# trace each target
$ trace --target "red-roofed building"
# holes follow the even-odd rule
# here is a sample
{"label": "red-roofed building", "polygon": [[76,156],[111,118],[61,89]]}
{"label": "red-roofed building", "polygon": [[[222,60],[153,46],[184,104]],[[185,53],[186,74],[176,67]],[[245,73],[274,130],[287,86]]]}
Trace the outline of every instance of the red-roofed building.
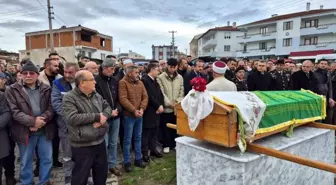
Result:
{"label": "red-roofed building", "polygon": [[[238,40],[240,47],[237,51],[236,56],[238,57],[261,58],[268,58],[287,57],[293,55],[303,55],[307,54],[307,56],[316,55],[324,51],[328,50],[329,53],[334,53],[336,46],[336,9],[324,9],[322,8],[314,10],[310,10],[310,3],[307,3],[306,11],[303,11],[289,14],[281,15],[274,14],[269,18],[253,22],[239,26],[238,27],[243,33],[237,37],[240,39]],[[301,56],[299,57],[303,58],[306,56]]]}
{"label": "red-roofed building", "polygon": [[236,26],[236,25],[235,21],[231,26],[229,21],[228,22],[227,26],[219,27],[212,28],[207,31],[199,36],[197,40],[198,44],[197,45],[198,50],[197,55],[200,56],[224,57],[234,57],[236,56],[236,52],[239,48],[238,40],[237,36],[241,35],[242,33]]}

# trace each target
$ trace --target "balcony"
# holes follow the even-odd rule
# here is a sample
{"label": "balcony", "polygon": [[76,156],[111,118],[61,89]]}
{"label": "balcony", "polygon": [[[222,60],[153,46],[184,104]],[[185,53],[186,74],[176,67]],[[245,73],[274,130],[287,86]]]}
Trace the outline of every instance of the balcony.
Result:
{"label": "balcony", "polygon": [[84,41],[80,40],[76,41],[75,40],[75,45],[78,46],[84,47],[90,49],[97,50],[98,47],[99,49],[99,45],[95,43],[91,42]]}
{"label": "balcony", "polygon": [[336,33],[336,23],[333,23],[329,24],[325,24],[319,25],[316,27],[301,27],[300,32],[301,36],[308,35],[324,34],[327,33]]}
{"label": "balcony", "polygon": [[300,46],[300,50],[303,51],[321,50],[330,49],[334,49],[335,51],[336,47],[336,41],[331,41],[333,42],[323,42],[315,44],[307,45],[301,44]]}
{"label": "balcony", "polygon": [[273,55],[277,54],[276,53],[276,48],[274,47],[269,47],[271,48],[263,49],[257,49],[241,50],[237,50],[236,52],[236,56],[238,57],[255,56]]}
{"label": "balcony", "polygon": [[209,40],[208,40],[204,42],[203,41],[203,45],[202,49],[204,49],[204,50],[212,48],[216,46],[217,44],[217,40],[215,39],[211,39]]}
{"label": "balcony", "polygon": [[262,33],[246,34],[241,36],[237,36],[237,37],[239,40],[238,42],[242,43],[247,42],[252,42],[266,40],[276,39],[277,35],[277,32],[275,31],[271,31],[273,32]]}

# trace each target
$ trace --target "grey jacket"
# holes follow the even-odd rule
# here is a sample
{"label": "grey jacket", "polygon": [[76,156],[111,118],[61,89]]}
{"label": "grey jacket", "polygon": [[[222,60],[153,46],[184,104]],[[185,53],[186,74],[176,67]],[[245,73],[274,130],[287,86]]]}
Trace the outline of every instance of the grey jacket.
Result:
{"label": "grey jacket", "polygon": [[108,130],[108,126],[106,122],[103,126],[97,128],[92,127],[94,122],[100,122],[100,113],[103,113],[108,119],[111,117],[112,109],[104,99],[99,94],[94,92],[89,96],[88,96],[81,92],[79,88],[76,87],[65,95],[64,95],[62,103],[63,105],[63,116],[67,124],[68,131],[68,135],[71,146],[76,147],[82,147],[98,145],[104,141],[104,137]]}
{"label": "grey jacket", "polygon": [[6,127],[10,122],[11,121],[11,117],[10,110],[8,106],[5,98],[5,94],[2,92],[0,92],[0,149],[0,159],[1,159],[9,155],[10,145],[9,147],[9,142],[8,131]]}

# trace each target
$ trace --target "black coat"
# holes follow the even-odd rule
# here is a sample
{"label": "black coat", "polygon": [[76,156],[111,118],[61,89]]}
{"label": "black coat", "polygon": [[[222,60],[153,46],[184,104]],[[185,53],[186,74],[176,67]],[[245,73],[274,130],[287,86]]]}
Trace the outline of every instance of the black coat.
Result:
{"label": "black coat", "polygon": [[122,78],[123,80],[124,75],[125,77],[124,71],[125,70],[121,69],[117,72],[119,73],[115,76],[115,79],[119,82]]}
{"label": "black coat", "polygon": [[316,77],[313,72],[309,72],[309,79],[306,74],[306,73],[301,70],[294,73],[293,72],[292,79],[292,89],[295,90],[299,90],[304,89],[309,90],[313,92],[317,93],[317,81]]}
{"label": "black coat", "polygon": [[[104,75],[103,76],[102,69],[101,67],[99,70],[99,76],[98,74],[95,78],[96,82],[96,92],[100,94],[108,103],[112,109],[113,110],[118,109],[120,115],[122,111],[122,107],[119,102],[118,89],[118,84],[119,84],[115,78],[113,77],[108,77]],[[115,117],[113,118],[119,118],[119,116]]]}
{"label": "black coat", "polygon": [[187,72],[186,68],[185,70],[178,70],[180,69],[177,70],[178,74],[180,74],[184,79],[184,77]]}
{"label": "black coat", "polygon": [[251,91],[269,91],[274,89],[273,86],[274,81],[273,80],[272,76],[267,72],[264,72],[264,74],[258,71],[256,71],[249,74],[247,81],[248,90]]}
{"label": "black coat", "polygon": [[247,82],[245,79],[241,81],[240,82],[237,78],[233,78],[235,79],[232,79],[232,82],[236,85],[237,89],[237,91],[248,91],[248,87]]}
{"label": "black coat", "polygon": [[315,77],[316,75],[317,83],[317,92],[318,94],[326,96],[327,100],[331,97],[332,99],[333,95],[332,88],[331,77],[327,70],[317,69],[314,73]]}
{"label": "black coat", "polygon": [[[190,82],[193,78],[197,77],[197,75],[195,71],[189,71],[185,74],[184,79],[184,93],[185,97],[189,92],[191,89],[192,91],[192,86]],[[202,74],[203,73],[198,74],[207,81],[207,76]]]}
{"label": "black coat", "polygon": [[225,71],[225,78],[231,81],[235,78],[235,74],[234,71],[232,71],[229,69]]}
{"label": "black coat", "polygon": [[9,136],[7,126],[9,126],[11,119],[11,115],[10,110],[7,103],[5,98],[5,94],[2,92],[0,92],[0,149],[0,159],[1,159],[9,155],[10,148],[9,143]]}
{"label": "black coat", "polygon": [[333,98],[335,101],[336,97],[336,71],[334,71],[331,75],[332,88],[333,94]]}
{"label": "black coat", "polygon": [[285,72],[285,71],[281,73],[280,71],[274,70],[268,73],[272,74],[271,75],[273,79],[274,83],[273,88],[274,86],[274,90],[288,90],[290,89],[292,85],[291,84],[291,76],[290,72]]}
{"label": "black coat", "polygon": [[141,80],[143,83],[147,91],[148,97],[148,105],[144,113],[143,118],[143,127],[146,128],[154,128],[159,126],[160,122],[160,114],[156,114],[156,112],[160,106],[164,104],[164,101],[162,92],[158,83],[150,77],[148,75],[144,75]]}

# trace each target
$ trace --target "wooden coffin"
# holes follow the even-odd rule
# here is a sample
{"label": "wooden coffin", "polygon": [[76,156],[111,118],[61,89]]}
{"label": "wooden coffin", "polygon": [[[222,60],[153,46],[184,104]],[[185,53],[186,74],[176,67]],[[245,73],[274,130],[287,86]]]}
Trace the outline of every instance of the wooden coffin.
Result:
{"label": "wooden coffin", "polygon": [[[237,111],[233,107],[222,104],[216,101],[214,103],[214,108],[211,114],[201,121],[197,128],[194,132],[190,130],[187,116],[184,112],[180,104],[175,107],[176,111],[177,121],[177,125],[168,124],[168,127],[176,129],[179,135],[187,136],[216,144],[227,147],[233,147],[237,146],[238,121],[237,116]],[[257,134],[252,138],[246,140],[250,142],[275,134],[288,130],[290,126],[285,126],[278,129],[265,133]],[[311,123],[312,122],[300,122],[293,125],[295,127]]]}
{"label": "wooden coffin", "polygon": [[177,134],[187,136],[201,140],[204,140],[209,142],[227,147],[233,147],[237,146],[237,135],[238,129],[237,114],[236,110],[232,107],[221,104],[215,101],[214,108],[211,114],[201,121],[197,128],[194,132],[190,130],[187,116],[184,112],[180,104],[176,106],[177,124]]}

